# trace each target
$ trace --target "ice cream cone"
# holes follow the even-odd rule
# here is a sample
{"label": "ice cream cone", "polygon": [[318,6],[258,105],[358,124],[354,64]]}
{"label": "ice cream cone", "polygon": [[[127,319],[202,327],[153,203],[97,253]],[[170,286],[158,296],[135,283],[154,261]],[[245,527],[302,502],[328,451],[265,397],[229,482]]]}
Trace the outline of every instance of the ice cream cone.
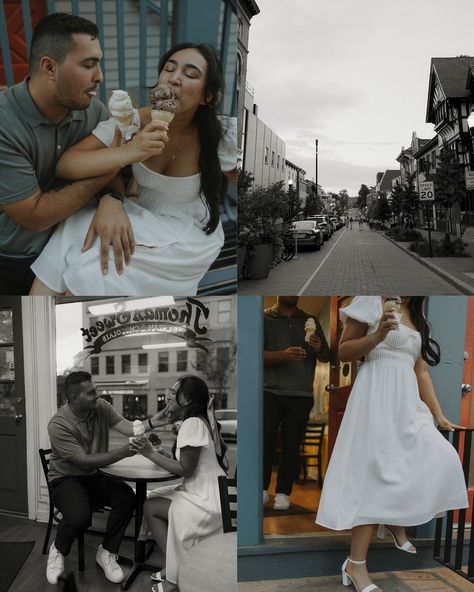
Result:
{"label": "ice cream cone", "polygon": [[151,118],[154,120],[163,122],[169,124],[173,119],[175,114],[171,112],[168,111],[152,109],[151,112]]}

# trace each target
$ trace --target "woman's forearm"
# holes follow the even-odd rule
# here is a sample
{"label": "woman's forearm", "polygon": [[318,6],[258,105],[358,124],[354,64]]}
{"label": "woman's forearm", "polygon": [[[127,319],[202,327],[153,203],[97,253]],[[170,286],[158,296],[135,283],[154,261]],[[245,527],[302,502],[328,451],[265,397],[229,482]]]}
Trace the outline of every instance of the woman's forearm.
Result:
{"label": "woman's forearm", "polygon": [[176,475],[180,476],[184,476],[185,472],[184,468],[180,462],[174,459],[171,459],[159,453],[153,452],[145,454],[146,457],[159,466],[164,469]]}
{"label": "woman's forearm", "polygon": [[58,161],[56,168],[56,175],[61,178],[72,180],[77,180],[90,177],[95,177],[115,171],[117,173],[122,169],[122,165],[128,164],[122,159],[126,156],[123,154],[124,150],[122,146],[110,147],[93,150],[82,149],[73,147],[67,150]]}
{"label": "woman's forearm", "polygon": [[365,356],[381,342],[380,337],[376,332],[356,339],[349,339],[343,342],[339,346],[339,357],[342,362],[353,362]]}
{"label": "woman's forearm", "polygon": [[428,371],[417,373],[417,379],[420,396],[423,402],[427,405],[435,419],[437,420],[443,415],[441,407],[435,393],[434,387]]}

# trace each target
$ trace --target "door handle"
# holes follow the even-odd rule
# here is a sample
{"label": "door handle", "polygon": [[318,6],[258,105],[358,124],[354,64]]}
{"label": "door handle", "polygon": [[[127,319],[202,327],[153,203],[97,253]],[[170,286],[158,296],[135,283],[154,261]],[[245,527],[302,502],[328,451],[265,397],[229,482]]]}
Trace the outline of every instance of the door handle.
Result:
{"label": "door handle", "polygon": [[336,390],[336,389],[335,385],[331,384],[330,385],[326,385],[325,390],[330,393]]}
{"label": "door handle", "polygon": [[22,421],[23,417],[23,415],[22,414],[18,414],[16,415],[15,416],[15,421],[16,423],[20,423]]}

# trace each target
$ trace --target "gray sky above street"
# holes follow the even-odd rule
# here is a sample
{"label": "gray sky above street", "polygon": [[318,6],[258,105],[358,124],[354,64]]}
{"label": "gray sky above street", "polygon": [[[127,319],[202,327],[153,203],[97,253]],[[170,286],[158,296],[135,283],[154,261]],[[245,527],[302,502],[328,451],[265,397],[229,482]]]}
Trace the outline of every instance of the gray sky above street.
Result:
{"label": "gray sky above street", "polygon": [[433,125],[425,123],[431,57],[453,57],[459,55],[474,55],[474,0],[397,0],[331,0],[256,0],[261,12],[251,20],[247,81],[254,89],[254,99],[259,107],[259,118],[272,128],[286,143],[286,158],[306,170],[309,180],[315,177],[315,138],[319,138],[319,164],[318,183],[329,192],[346,188],[350,195],[356,195],[362,183],[374,185],[377,171],[399,168],[396,159],[402,146],[410,146],[413,130],[421,139],[435,136]]}

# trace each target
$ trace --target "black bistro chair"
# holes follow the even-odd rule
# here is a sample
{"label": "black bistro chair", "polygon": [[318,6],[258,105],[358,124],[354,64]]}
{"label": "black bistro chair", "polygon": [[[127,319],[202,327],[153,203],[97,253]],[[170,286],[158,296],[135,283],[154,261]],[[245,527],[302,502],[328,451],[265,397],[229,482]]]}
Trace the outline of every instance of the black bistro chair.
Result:
{"label": "black bistro chair", "polygon": [[222,515],[223,529],[224,533],[237,531],[237,478],[229,478],[222,474],[218,479],[220,499]]}
{"label": "black bistro chair", "polygon": [[[49,515],[48,524],[43,547],[42,554],[48,554],[48,547],[53,523],[59,523],[62,517],[61,513],[54,505],[52,501],[50,487],[48,479],[49,466],[50,456],[53,449],[39,449],[39,453],[46,481],[48,485],[49,499]],[[84,572],[85,567],[84,538],[84,534],[81,534],[78,538],[78,568],[80,572]],[[103,507],[95,507],[92,511],[103,512]]]}
{"label": "black bistro chair", "polygon": [[299,461],[300,474],[302,472],[304,481],[308,481],[308,468],[317,468],[318,472],[318,483],[321,488],[323,484],[322,469],[322,446],[325,427],[325,423],[317,423],[315,424],[308,424],[305,435],[301,443]]}

